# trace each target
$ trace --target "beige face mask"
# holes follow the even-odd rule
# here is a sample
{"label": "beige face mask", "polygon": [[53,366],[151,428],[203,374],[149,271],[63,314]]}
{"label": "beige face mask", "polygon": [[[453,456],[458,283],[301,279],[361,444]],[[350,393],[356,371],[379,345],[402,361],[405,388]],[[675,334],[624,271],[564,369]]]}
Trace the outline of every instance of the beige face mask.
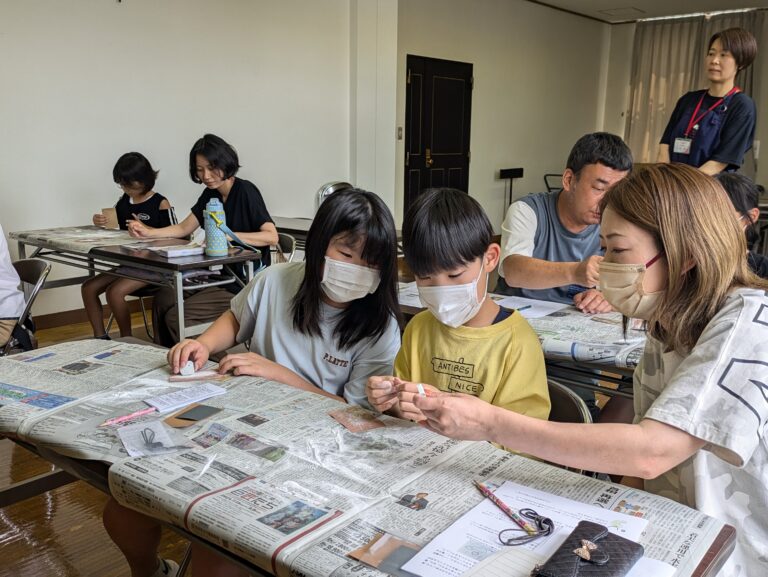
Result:
{"label": "beige face mask", "polygon": [[664,254],[660,253],[645,265],[609,263],[604,261],[599,263],[600,289],[607,301],[617,310],[627,317],[648,320],[657,306],[663,291],[645,293],[642,285],[646,270]]}

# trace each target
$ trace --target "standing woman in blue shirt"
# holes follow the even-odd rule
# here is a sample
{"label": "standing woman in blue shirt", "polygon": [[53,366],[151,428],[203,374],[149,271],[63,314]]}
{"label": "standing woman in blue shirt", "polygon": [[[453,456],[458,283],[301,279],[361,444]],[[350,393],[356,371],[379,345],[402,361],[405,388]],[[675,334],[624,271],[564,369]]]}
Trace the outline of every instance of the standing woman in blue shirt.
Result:
{"label": "standing woman in blue shirt", "polygon": [[709,42],[705,63],[709,87],[705,90],[688,92],[679,99],[662,137],[657,162],[680,162],[696,167],[706,174],[714,175],[724,171],[738,170],[743,163],[745,153],[751,148],[755,130],[756,110],[754,102],[735,85],[735,79],[738,72],[748,67],[754,60],[757,54],[757,44],[753,34],[741,28],[730,28],[713,35]]}

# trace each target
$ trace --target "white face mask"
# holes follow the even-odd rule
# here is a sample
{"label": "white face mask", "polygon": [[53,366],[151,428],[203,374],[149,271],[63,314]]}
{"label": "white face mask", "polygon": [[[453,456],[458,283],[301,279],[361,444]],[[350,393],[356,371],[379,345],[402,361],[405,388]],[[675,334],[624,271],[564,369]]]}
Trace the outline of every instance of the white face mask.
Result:
{"label": "white face mask", "polygon": [[458,327],[469,321],[478,313],[487,294],[487,274],[484,296],[479,300],[477,296],[477,287],[479,280],[483,273],[483,267],[481,264],[479,276],[473,281],[469,283],[458,285],[428,286],[417,286],[418,292],[421,301],[440,322],[454,328]]}
{"label": "white face mask", "polygon": [[321,287],[325,294],[333,301],[339,303],[346,303],[366,296],[375,292],[380,282],[380,272],[372,268],[335,260],[326,256],[323,276]]}
{"label": "white face mask", "polygon": [[609,263],[604,261],[599,263],[600,289],[607,301],[616,309],[627,317],[648,320],[656,308],[663,291],[645,293],[642,285],[646,270],[663,255],[660,253],[645,265]]}

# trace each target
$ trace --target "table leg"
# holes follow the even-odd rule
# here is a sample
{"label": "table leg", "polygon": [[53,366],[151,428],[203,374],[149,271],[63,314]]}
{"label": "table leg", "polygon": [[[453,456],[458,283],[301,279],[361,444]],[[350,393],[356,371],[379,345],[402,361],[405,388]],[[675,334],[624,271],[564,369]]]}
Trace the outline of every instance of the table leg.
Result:
{"label": "table leg", "polygon": [[182,340],[186,337],[186,331],[184,313],[184,306],[183,283],[182,273],[177,270],[174,274],[174,284],[176,295],[176,303],[178,315],[178,331],[179,339]]}
{"label": "table leg", "polygon": [[26,257],[26,246],[24,242],[18,241],[17,244],[18,251],[18,255],[19,259],[25,259]]}

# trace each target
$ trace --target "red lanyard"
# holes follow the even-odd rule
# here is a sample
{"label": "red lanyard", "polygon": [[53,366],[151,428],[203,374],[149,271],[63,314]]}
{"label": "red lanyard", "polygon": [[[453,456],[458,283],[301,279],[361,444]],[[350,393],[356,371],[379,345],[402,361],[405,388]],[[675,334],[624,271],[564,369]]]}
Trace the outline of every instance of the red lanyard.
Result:
{"label": "red lanyard", "polygon": [[694,126],[698,124],[709,113],[722,103],[723,103],[724,99],[729,97],[733,94],[740,92],[740,88],[734,86],[726,95],[718,100],[708,109],[699,116],[697,116],[703,102],[706,92],[701,97],[692,115],[684,134],[685,138],[688,138]]}

